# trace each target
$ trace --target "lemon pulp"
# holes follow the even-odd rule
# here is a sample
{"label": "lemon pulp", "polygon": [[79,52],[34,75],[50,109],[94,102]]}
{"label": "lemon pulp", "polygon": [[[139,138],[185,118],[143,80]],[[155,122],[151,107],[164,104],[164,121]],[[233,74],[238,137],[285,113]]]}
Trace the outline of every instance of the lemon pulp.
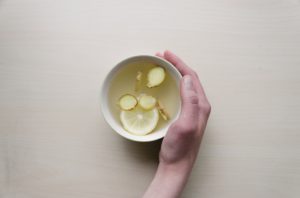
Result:
{"label": "lemon pulp", "polygon": [[136,135],[145,135],[153,131],[157,125],[157,124],[159,120],[159,116],[158,109],[154,108],[150,110],[144,110],[141,108],[137,107],[130,111],[128,111],[122,110],[120,114],[120,119],[124,128],[129,132]]}

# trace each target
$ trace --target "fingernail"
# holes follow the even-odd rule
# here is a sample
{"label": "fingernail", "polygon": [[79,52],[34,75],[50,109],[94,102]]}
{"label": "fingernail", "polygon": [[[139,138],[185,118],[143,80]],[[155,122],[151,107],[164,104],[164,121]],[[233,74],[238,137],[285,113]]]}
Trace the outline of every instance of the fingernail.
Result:
{"label": "fingernail", "polygon": [[189,90],[193,89],[192,79],[190,75],[186,75],[185,77],[184,75],[184,87]]}

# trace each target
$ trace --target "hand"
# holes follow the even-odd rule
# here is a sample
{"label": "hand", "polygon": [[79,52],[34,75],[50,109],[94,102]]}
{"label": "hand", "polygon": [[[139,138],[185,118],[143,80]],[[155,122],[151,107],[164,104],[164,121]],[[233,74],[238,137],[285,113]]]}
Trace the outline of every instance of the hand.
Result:
{"label": "hand", "polygon": [[174,198],[179,196],[183,189],[191,171],[194,163],[196,159],[203,134],[207,123],[211,108],[198,77],[197,73],[189,67],[178,57],[170,51],[165,51],[164,54],[158,53],[156,55],[167,60],[175,66],[184,77],[181,81],[180,88],[182,107],[180,118],[171,125],[162,143],[160,154],[160,160],[157,172],[152,182],[144,196],[145,197],[162,197],[166,198],[170,197]]}
{"label": "hand", "polygon": [[172,63],[180,72],[183,76],[180,87],[182,106],[182,110],[179,119],[172,124],[169,129],[166,136],[163,141],[160,154],[160,163],[170,166],[180,166],[180,168],[191,168],[196,158],[201,140],[204,132],[211,108],[198,77],[197,73],[187,66],[183,61],[170,51],[167,51],[163,54],[156,54]]}

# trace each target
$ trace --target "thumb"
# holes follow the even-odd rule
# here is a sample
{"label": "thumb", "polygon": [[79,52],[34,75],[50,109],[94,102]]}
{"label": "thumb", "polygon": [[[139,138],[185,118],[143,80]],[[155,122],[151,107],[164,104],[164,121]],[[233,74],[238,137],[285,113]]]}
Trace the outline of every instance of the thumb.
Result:
{"label": "thumb", "polygon": [[180,87],[182,110],[181,108],[181,113],[179,118],[180,122],[184,123],[186,125],[192,125],[191,127],[197,126],[198,118],[198,112],[199,108],[198,103],[199,101],[197,93],[191,77],[190,75],[185,75],[182,80],[181,83]]}

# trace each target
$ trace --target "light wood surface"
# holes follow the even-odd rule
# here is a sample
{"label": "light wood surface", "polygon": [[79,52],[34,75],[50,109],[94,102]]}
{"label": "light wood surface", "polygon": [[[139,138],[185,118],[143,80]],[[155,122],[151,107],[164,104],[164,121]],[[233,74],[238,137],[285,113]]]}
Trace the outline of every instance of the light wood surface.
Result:
{"label": "light wood surface", "polygon": [[0,0],[0,198],[78,198],[119,197],[126,198],[141,197],[155,173],[160,143],[142,144],[130,142],[115,134],[105,122],[100,112],[99,101],[99,91],[104,77],[115,64],[126,57],[139,54],[153,54],[166,48],[174,51],[198,72],[212,105],[212,113],[196,164],[182,197],[191,198],[300,198],[300,0],[195,0],[179,1],[133,0],[129,1],[75,0]]}

